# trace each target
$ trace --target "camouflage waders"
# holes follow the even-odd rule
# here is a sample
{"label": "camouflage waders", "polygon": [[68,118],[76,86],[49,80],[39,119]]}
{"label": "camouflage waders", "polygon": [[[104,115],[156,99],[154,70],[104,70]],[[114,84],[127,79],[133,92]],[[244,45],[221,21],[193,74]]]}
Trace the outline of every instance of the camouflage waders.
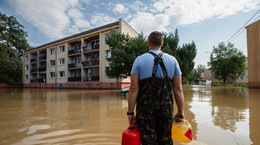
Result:
{"label": "camouflage waders", "polygon": [[[136,117],[137,123],[140,127],[142,143],[142,145],[172,145],[173,143],[171,137],[172,118],[173,114],[173,108],[172,85],[172,79],[168,78],[166,68],[161,57],[163,55],[162,51],[159,55],[154,54],[156,53],[148,52],[155,57],[154,62],[152,77],[139,81],[139,91],[137,99],[137,113]],[[163,78],[156,78],[155,75],[158,63],[159,63],[162,69],[164,76]]]}

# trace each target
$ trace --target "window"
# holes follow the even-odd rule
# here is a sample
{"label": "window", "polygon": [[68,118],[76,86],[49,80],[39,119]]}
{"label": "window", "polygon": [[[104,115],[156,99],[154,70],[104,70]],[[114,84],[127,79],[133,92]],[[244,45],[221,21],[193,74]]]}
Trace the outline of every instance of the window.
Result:
{"label": "window", "polygon": [[55,48],[52,48],[51,51],[51,55],[55,54]]}
{"label": "window", "polygon": [[105,39],[109,39],[107,38],[111,37],[111,34],[109,33],[105,35]]}
{"label": "window", "polygon": [[50,78],[55,78],[55,72],[50,72]]}
{"label": "window", "polygon": [[106,51],[106,58],[111,58],[111,51]]}
{"label": "window", "polygon": [[28,61],[28,56],[29,55],[25,56],[25,61]]}
{"label": "window", "polygon": [[65,76],[65,72],[64,71],[60,71],[59,74],[59,78],[64,78]]}
{"label": "window", "polygon": [[25,79],[28,80],[28,75],[27,76],[26,74]]}
{"label": "window", "polygon": [[28,65],[25,65],[25,70],[28,70]]}
{"label": "window", "polygon": [[243,80],[243,76],[239,76],[238,79],[239,80]]}
{"label": "window", "polygon": [[60,52],[64,52],[65,50],[65,46],[60,46]]}
{"label": "window", "polygon": [[75,63],[81,63],[81,58],[77,57],[79,58],[75,58]]}
{"label": "window", "polygon": [[76,71],[75,73],[75,77],[81,77],[81,71]]}
{"label": "window", "polygon": [[59,63],[60,65],[64,65],[65,61],[64,57],[63,59],[62,57],[60,60],[59,58]]}
{"label": "window", "polygon": [[50,66],[55,66],[55,60],[50,60]]}

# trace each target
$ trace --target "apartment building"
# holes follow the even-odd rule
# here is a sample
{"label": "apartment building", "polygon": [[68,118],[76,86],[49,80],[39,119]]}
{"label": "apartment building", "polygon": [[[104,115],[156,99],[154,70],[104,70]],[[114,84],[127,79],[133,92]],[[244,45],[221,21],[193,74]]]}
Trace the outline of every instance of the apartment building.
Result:
{"label": "apartment building", "polygon": [[248,76],[249,86],[252,87],[256,87],[260,88],[260,20],[257,21],[251,24],[246,27],[247,33],[247,45],[248,63]]}
{"label": "apartment building", "polygon": [[[127,34],[134,38],[139,34],[121,18],[119,21],[112,23],[99,27],[61,39],[42,45],[24,52],[23,69],[23,81],[24,87],[46,87],[50,88],[54,87],[59,88],[59,87],[64,88],[116,88],[117,86],[116,79],[112,79],[107,77],[104,70],[110,67],[106,59],[107,57],[111,57],[111,51],[108,46],[105,42],[105,38],[109,36],[111,28],[117,32]],[[130,85],[130,79],[129,78],[125,79],[120,79],[118,87],[121,88]]]}

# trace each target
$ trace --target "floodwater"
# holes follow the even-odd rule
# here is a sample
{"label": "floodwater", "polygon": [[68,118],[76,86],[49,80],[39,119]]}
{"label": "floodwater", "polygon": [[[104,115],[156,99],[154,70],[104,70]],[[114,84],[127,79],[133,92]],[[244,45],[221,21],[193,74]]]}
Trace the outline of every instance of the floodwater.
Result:
{"label": "floodwater", "polygon": [[[8,144],[23,145],[49,144],[108,145],[120,145],[122,132],[127,128],[128,122],[126,114],[128,105],[127,99],[121,96],[118,90],[74,90],[70,89],[66,90],[44,89],[0,89],[0,145]],[[184,86],[185,102],[185,117],[192,126],[194,139],[189,145],[248,145],[252,144],[256,145],[260,145],[260,89],[254,89],[230,87],[191,86]],[[181,144],[175,141],[175,145]]]}

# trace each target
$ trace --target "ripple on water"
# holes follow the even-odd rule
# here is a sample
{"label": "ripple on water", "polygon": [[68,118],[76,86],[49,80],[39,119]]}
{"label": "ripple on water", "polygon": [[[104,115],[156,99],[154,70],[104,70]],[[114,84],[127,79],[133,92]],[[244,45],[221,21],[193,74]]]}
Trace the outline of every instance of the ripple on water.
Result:
{"label": "ripple on water", "polygon": [[[122,137],[119,135],[115,135],[99,133],[85,134],[79,134],[78,132],[82,130],[78,129],[74,129],[76,130],[63,130],[51,132],[44,134],[35,134],[25,138],[22,140],[16,143],[15,145],[26,145],[45,144],[51,144],[68,143],[79,144],[77,145],[84,144],[97,144],[116,145],[120,145],[120,144],[112,142],[111,142],[110,138],[116,138],[117,141],[118,139]],[[77,132],[77,134],[72,134],[75,133]]]}

